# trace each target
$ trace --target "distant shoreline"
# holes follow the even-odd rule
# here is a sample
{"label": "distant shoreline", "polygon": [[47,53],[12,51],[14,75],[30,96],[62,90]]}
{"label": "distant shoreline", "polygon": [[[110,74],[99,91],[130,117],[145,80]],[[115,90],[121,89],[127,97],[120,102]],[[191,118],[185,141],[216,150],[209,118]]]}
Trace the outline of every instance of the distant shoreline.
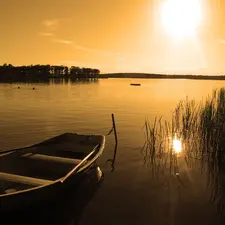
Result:
{"label": "distant shoreline", "polygon": [[175,75],[157,74],[153,74],[135,73],[112,73],[108,74],[100,74],[99,73],[98,78],[102,79],[100,78],[134,78],[139,79],[137,78],[144,79],[142,78],[147,79],[182,79],[201,80],[225,80],[225,75],[214,76],[210,75]]}

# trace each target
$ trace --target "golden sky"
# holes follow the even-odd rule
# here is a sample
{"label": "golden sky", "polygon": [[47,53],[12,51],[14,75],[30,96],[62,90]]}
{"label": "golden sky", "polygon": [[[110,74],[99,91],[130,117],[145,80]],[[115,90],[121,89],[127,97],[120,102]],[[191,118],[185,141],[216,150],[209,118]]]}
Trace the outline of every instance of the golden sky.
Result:
{"label": "golden sky", "polygon": [[10,0],[1,2],[0,13],[0,25],[1,29],[0,42],[0,64],[9,63],[16,65],[43,64],[70,65],[99,68],[103,72],[135,72],[158,73],[193,73],[216,74],[225,73],[225,23],[223,14],[225,1],[213,0],[62,0]]}

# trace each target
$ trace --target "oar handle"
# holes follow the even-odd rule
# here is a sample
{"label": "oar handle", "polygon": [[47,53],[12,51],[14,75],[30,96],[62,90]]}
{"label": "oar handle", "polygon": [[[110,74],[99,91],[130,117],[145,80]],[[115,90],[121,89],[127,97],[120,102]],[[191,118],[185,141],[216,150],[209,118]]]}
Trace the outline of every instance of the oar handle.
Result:
{"label": "oar handle", "polygon": [[100,145],[99,143],[92,151],[92,152],[87,155],[80,163],[76,166],[65,176],[60,180],[62,184],[64,181],[65,183],[66,178],[67,180],[69,176],[70,177],[72,174],[77,172],[83,164],[85,164],[88,159],[94,154],[96,150]]}

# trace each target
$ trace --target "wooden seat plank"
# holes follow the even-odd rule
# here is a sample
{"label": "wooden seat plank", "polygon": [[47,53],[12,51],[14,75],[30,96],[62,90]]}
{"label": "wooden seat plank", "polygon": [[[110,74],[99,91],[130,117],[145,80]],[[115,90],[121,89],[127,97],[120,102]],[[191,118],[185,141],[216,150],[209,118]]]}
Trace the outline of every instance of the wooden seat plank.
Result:
{"label": "wooden seat plank", "polygon": [[78,164],[83,160],[77,159],[67,158],[55,156],[44,155],[42,154],[36,154],[29,153],[22,155],[22,157],[26,157],[30,159],[34,159],[50,161],[64,164],[70,164],[74,165]]}
{"label": "wooden seat plank", "polygon": [[50,180],[42,179],[30,177],[24,176],[13,174],[0,172],[0,180],[2,180],[12,182],[24,184],[35,186],[37,186],[50,184],[54,181]]}

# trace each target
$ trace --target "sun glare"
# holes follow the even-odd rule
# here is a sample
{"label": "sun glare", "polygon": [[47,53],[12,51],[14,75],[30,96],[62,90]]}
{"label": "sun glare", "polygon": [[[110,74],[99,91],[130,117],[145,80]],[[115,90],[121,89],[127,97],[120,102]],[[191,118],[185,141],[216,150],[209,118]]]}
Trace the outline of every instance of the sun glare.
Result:
{"label": "sun glare", "polygon": [[196,32],[196,28],[200,25],[201,21],[201,7],[200,0],[165,0],[163,4],[162,3],[161,13],[161,17],[163,26],[166,32],[170,35],[176,38],[183,38],[191,36],[194,36]]}
{"label": "sun glare", "polygon": [[179,140],[175,137],[174,141],[173,139],[173,144],[174,152],[176,153],[180,153],[182,150],[182,144],[180,140]]}

